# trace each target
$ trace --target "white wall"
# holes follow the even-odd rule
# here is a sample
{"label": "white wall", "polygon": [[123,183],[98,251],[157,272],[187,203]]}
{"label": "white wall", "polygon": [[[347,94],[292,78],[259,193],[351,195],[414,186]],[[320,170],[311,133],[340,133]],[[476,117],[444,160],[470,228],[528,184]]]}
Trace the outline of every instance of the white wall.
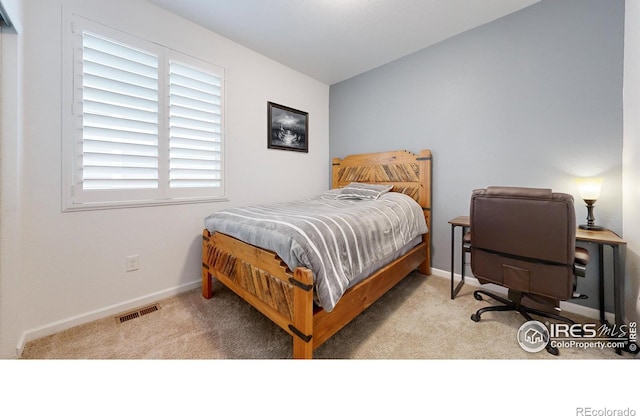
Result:
{"label": "white wall", "polygon": [[[329,87],[202,28],[141,0],[33,0],[24,3],[23,33],[24,55],[22,76],[24,80],[22,154],[16,164],[22,167],[20,225],[13,237],[22,249],[17,273],[0,276],[4,286],[10,286],[8,297],[15,300],[7,315],[0,315],[9,331],[3,335],[1,356],[11,356],[29,340],[81,323],[141,305],[200,285],[200,247],[203,218],[212,211],[231,206],[281,201],[311,195],[326,189],[329,169],[328,118]],[[61,51],[63,14],[71,11],[186,53],[200,56],[226,69],[226,169],[228,202],[61,213],[61,142],[62,116],[67,109],[61,106],[62,72]],[[309,154],[266,149],[267,100],[309,112]],[[140,271],[125,273],[125,256],[140,254]]]}
{"label": "white wall", "polygon": [[640,321],[640,2],[634,1],[625,1],[625,45],[624,84],[624,129],[623,152],[623,237],[628,242],[626,261],[626,288],[625,295],[626,317],[628,321]]}

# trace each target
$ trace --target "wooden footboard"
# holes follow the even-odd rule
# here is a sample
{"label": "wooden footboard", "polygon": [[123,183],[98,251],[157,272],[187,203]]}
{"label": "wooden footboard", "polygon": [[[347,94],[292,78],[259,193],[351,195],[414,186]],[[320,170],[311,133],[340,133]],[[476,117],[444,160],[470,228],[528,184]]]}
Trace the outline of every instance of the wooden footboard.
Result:
{"label": "wooden footboard", "polygon": [[311,358],[313,349],[311,341],[313,333],[313,273],[308,269],[300,267],[293,272],[283,263],[275,253],[250,245],[220,233],[211,234],[206,228],[203,232],[202,294],[207,299],[212,297],[212,275],[221,282],[283,329],[294,337],[294,358]]}
{"label": "wooden footboard", "polygon": [[287,332],[293,337],[293,358],[312,358],[313,351],[393,287],[426,260],[425,243],[421,243],[402,257],[384,267],[374,274],[345,293],[331,313],[313,305],[313,274],[308,268],[298,267],[292,272],[275,253],[255,247],[223,234],[217,233],[212,235],[206,228],[203,232],[202,295],[208,299],[212,297],[212,276],[217,279]]}

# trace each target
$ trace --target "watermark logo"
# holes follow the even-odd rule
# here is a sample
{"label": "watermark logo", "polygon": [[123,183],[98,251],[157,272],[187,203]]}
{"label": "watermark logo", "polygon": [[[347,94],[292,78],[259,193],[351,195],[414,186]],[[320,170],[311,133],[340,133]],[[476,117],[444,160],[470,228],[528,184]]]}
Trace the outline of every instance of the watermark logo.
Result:
{"label": "watermark logo", "polygon": [[578,324],[556,323],[544,323],[533,320],[523,323],[517,332],[517,340],[523,350],[533,353],[541,351],[548,346],[555,348],[597,348],[602,349],[607,348],[626,349],[630,352],[635,353],[638,347],[636,343],[637,339],[637,322],[632,322],[627,325],[613,325],[603,324],[599,326],[593,323]]}
{"label": "watermark logo", "polygon": [[546,348],[550,338],[548,329],[545,325],[538,321],[532,320],[524,323],[519,329],[517,335],[517,339],[522,349],[528,352],[535,353],[541,351]]}
{"label": "watermark logo", "polygon": [[629,407],[627,408],[603,408],[581,407],[576,407],[576,416],[636,416],[636,410]]}

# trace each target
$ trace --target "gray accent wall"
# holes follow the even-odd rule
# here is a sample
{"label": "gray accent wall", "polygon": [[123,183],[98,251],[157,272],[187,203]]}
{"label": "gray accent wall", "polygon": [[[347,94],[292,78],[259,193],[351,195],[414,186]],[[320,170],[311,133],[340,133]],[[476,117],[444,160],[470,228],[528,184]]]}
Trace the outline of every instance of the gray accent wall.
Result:
{"label": "gray accent wall", "polygon": [[[527,8],[330,87],[330,157],[342,157],[348,154],[403,149],[415,152],[427,147],[433,152],[433,179],[432,248],[434,268],[450,271],[450,230],[447,220],[467,213],[472,189],[494,185],[543,187],[575,195],[577,223],[585,222],[586,210],[578,194],[575,178],[582,176],[601,176],[605,178],[601,197],[595,208],[596,222],[618,233],[622,232],[622,177],[624,0],[544,0]],[[579,290],[591,298],[579,303],[589,307],[597,307],[597,249],[587,245],[593,258],[587,279],[580,281]],[[605,262],[611,261],[605,249]],[[608,310],[613,299],[607,299]]]}

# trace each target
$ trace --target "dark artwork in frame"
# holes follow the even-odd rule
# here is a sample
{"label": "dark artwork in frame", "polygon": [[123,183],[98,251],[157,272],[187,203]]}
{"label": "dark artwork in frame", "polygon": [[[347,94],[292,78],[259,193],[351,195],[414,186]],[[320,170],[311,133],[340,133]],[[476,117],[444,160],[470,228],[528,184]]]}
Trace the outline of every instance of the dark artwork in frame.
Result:
{"label": "dark artwork in frame", "polygon": [[268,101],[268,149],[274,149],[287,150],[308,153],[308,113]]}

